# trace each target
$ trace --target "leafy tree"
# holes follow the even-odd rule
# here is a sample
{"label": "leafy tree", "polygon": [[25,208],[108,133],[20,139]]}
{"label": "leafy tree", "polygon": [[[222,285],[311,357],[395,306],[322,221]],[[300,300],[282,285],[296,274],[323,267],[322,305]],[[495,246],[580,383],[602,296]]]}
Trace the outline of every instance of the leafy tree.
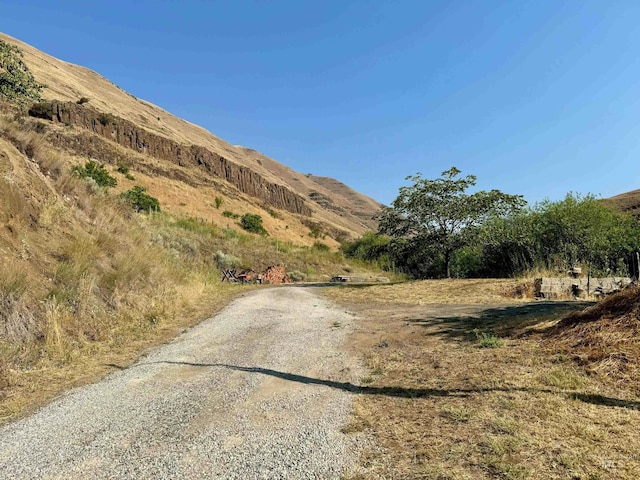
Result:
{"label": "leafy tree", "polygon": [[466,191],[476,184],[476,176],[459,177],[461,171],[454,167],[441,173],[441,177],[433,180],[422,178],[420,174],[406,178],[413,181],[413,185],[402,187],[397,198],[382,213],[379,218],[379,231],[396,239],[404,239],[403,249],[415,261],[419,261],[422,251],[431,256],[429,263],[435,263],[438,255],[442,256],[443,267],[447,277],[451,277],[451,260],[454,253],[464,247],[472,244],[478,233],[478,228],[491,217],[506,215],[520,208],[526,204],[522,196],[506,194],[498,190],[480,191],[470,194]]}
{"label": "leafy tree", "polygon": [[0,39],[0,96],[15,102],[21,105],[25,105],[33,101],[40,101],[41,97],[41,91],[45,86],[37,82],[22,59],[23,55],[22,51],[16,46],[10,44]]}
{"label": "leafy tree", "polygon": [[137,185],[127,191],[122,193],[121,197],[128,203],[138,212],[160,212],[160,205],[158,199],[147,194],[145,188]]}
{"label": "leafy tree", "polygon": [[243,229],[253,233],[264,234],[268,234],[262,223],[262,219],[260,215],[247,213],[242,216],[240,223]]}
{"label": "leafy tree", "polygon": [[581,196],[570,192],[562,201],[546,200],[537,204],[531,209],[521,211],[512,216],[493,219],[484,225],[482,235],[484,270],[491,275],[513,275],[534,268],[540,268],[561,271],[575,265],[587,266],[589,270],[597,274],[624,273],[624,262],[632,253],[640,248],[640,229],[637,221],[629,215],[614,211],[592,195]]}
{"label": "leafy tree", "polygon": [[89,159],[84,166],[74,166],[71,170],[72,173],[83,178],[90,178],[94,180],[98,186],[105,187],[113,187],[117,185],[117,181],[114,177],[110,176],[104,165]]}

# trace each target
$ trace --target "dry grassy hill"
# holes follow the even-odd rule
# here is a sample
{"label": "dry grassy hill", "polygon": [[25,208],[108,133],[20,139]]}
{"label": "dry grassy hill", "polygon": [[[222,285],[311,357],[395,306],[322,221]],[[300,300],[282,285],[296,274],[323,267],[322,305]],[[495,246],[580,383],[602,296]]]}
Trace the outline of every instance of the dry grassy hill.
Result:
{"label": "dry grassy hill", "polygon": [[[221,283],[220,268],[264,270],[267,266],[282,265],[294,279],[325,280],[342,273],[375,274],[365,265],[351,263],[336,251],[339,239],[367,231],[378,204],[350,190],[334,191],[250,149],[232,146],[211,134],[125,92],[92,71],[57,60],[0,33],[0,38],[23,49],[24,61],[39,82],[48,84],[37,112],[28,115],[7,97],[0,99],[0,424],[71,386],[87,382],[108,371],[110,363],[127,363],[147,347],[171,337],[209,315],[240,287]],[[161,213],[137,213],[118,195],[140,185],[160,201]],[[73,167],[85,165],[90,158],[102,162],[117,185],[108,188],[73,173]],[[259,214],[270,236],[244,232],[237,217],[246,213]],[[332,200],[330,209],[313,199],[312,191]]]}
{"label": "dry grassy hill", "polygon": [[[129,94],[91,70],[59,60],[6,35],[0,34],[0,38],[19,47],[24,53],[24,61],[38,81],[48,86],[43,92],[43,99],[74,105],[82,96],[90,100],[87,104],[75,107],[72,117],[58,118],[51,139],[56,145],[81,158],[88,154],[115,165],[114,158],[129,164],[134,173],[148,174],[144,186],[172,212],[193,215],[215,222],[229,223],[220,213],[226,209],[239,213],[249,212],[261,214],[271,235],[283,240],[310,245],[317,239],[309,236],[310,227],[319,224],[327,244],[336,247],[336,239],[359,236],[376,225],[371,219],[381,207],[378,203],[331,179],[303,175],[249,148],[231,145],[202,128],[176,117],[156,106]],[[114,123],[98,130],[94,127],[99,114],[108,114]],[[214,196],[223,196],[223,205],[219,212],[211,207]],[[221,163],[219,168],[208,168],[213,160]],[[188,162],[180,156],[190,149]],[[125,131],[115,132],[115,124],[120,124]],[[121,141],[128,134],[128,141]]]}
{"label": "dry grassy hill", "polygon": [[636,217],[640,217],[640,188],[639,190],[635,190],[611,197],[603,200],[603,201],[616,209],[625,212],[629,212]]}

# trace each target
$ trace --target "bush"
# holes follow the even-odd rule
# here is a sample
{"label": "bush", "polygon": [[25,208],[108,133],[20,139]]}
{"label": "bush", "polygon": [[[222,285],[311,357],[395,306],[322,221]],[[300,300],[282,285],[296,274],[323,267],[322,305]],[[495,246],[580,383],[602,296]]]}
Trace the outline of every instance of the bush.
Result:
{"label": "bush", "polygon": [[0,39],[0,96],[16,102],[24,106],[32,101],[40,101],[41,90],[46,86],[37,82],[22,59],[23,55],[22,51],[16,46],[10,44]]}
{"label": "bush", "polygon": [[89,102],[89,98],[85,97],[81,97],[76,103],[79,105],[82,105]]}
{"label": "bush", "polygon": [[242,228],[250,232],[260,234],[267,234],[267,232],[262,224],[262,219],[260,215],[247,213],[242,216],[241,220],[241,224]]}
{"label": "bush", "polygon": [[215,208],[218,209],[219,209],[223,202],[223,200],[221,197],[217,196],[216,196],[214,200],[215,204]]}
{"label": "bush", "polygon": [[292,281],[297,282],[306,280],[307,276],[304,273],[297,270],[293,270],[295,271],[288,272],[287,275]]}
{"label": "bush", "polygon": [[118,123],[118,119],[116,117],[109,113],[100,113],[97,118],[97,121],[104,126],[106,126],[110,124],[114,124],[114,125]]}
{"label": "bush", "polygon": [[229,218],[233,218],[236,219],[240,217],[239,214],[237,214],[233,212],[226,210],[228,211],[223,211],[222,215],[225,217]]}
{"label": "bush", "polygon": [[113,177],[111,177],[103,164],[90,160],[83,166],[74,166],[71,170],[72,174],[76,175],[82,178],[90,178],[94,180],[98,186],[107,188],[117,186],[117,180]]}
{"label": "bush", "polygon": [[49,120],[53,120],[53,104],[49,102],[41,102],[33,104],[29,109],[28,112],[28,116]]}
{"label": "bush", "polygon": [[223,269],[227,269],[240,266],[242,261],[237,257],[233,255],[229,254],[225,254],[225,253],[221,251],[217,251],[214,255],[214,261],[218,267],[218,268]]}
{"label": "bush", "polygon": [[158,199],[145,193],[146,189],[137,185],[131,189],[121,194],[121,197],[128,203],[138,212],[144,211],[147,212],[160,212],[160,207]]}
{"label": "bush", "polygon": [[330,251],[330,247],[322,242],[317,241],[313,244],[312,248],[315,250],[319,251],[326,252]]}

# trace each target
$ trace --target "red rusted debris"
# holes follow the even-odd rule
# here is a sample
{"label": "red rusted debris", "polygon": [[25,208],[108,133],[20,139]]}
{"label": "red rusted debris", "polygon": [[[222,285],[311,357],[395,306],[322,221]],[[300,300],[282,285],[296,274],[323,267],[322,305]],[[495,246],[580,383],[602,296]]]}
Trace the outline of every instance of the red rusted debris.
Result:
{"label": "red rusted debris", "polygon": [[291,279],[289,279],[287,275],[283,266],[272,266],[268,267],[262,275],[262,283],[275,284],[292,283]]}

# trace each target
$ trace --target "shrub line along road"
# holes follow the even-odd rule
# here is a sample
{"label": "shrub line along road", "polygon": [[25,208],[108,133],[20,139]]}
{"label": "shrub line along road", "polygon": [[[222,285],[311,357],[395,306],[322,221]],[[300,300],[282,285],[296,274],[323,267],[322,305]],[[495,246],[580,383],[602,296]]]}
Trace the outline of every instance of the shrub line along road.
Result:
{"label": "shrub line along road", "polygon": [[358,374],[357,366],[341,347],[353,325],[353,317],[307,288],[286,287],[254,291],[236,300],[217,315],[183,334],[170,344],[157,349],[130,367],[116,372],[99,383],[72,390],[36,413],[0,429],[0,478],[25,479],[115,478],[119,479],[220,478],[230,479],[275,478],[339,478],[345,469],[357,462],[357,445],[339,430],[348,422],[353,399],[349,392],[334,386],[340,382],[353,382]]}

